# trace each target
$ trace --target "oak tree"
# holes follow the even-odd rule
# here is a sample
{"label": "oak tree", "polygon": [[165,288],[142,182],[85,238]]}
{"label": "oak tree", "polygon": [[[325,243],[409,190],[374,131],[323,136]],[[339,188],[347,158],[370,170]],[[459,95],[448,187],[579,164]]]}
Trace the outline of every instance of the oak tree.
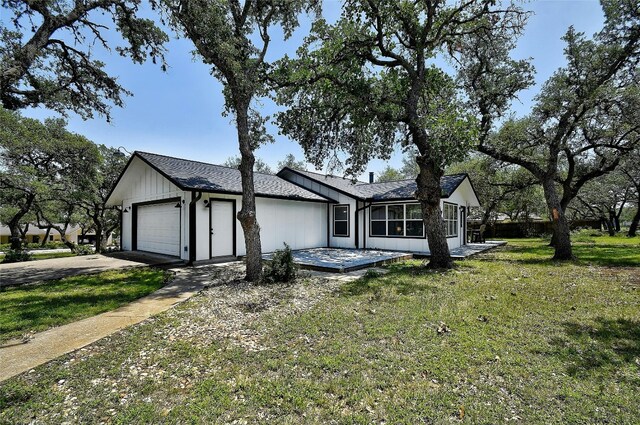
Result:
{"label": "oak tree", "polygon": [[573,258],[569,224],[566,213],[568,206],[587,182],[613,171],[624,156],[640,142],[640,74],[637,69],[640,58],[640,5],[634,0],[601,0],[605,17],[604,27],[590,39],[570,27],[564,38],[567,64],[559,69],[546,81],[535,100],[535,104],[530,114],[522,118],[512,118],[501,124],[496,133],[489,130],[495,123],[491,100],[501,83],[485,77],[482,71],[492,68],[484,63],[487,58],[480,55],[470,68],[468,82],[484,87],[473,100],[479,112],[482,124],[486,129],[478,147],[480,151],[502,161],[518,165],[529,171],[538,181],[543,189],[548,210],[553,222],[555,254],[553,259],[564,260]]}
{"label": "oak tree", "polygon": [[174,27],[193,42],[198,56],[206,64],[211,66],[212,75],[222,83],[226,114],[233,114],[235,121],[241,158],[240,169],[242,185],[242,206],[237,215],[244,232],[246,251],[246,280],[255,281],[262,278],[262,257],[259,226],[256,215],[253,169],[255,161],[254,150],[262,143],[271,139],[265,128],[265,119],[255,107],[256,99],[267,94],[269,65],[267,54],[271,45],[271,34],[275,26],[280,26],[285,39],[291,36],[298,23],[298,15],[304,11],[311,11],[319,5],[315,0],[164,0],[163,3],[169,14],[170,20]]}
{"label": "oak tree", "polygon": [[314,23],[312,32],[299,52],[299,59],[282,61],[276,81],[285,88],[280,90],[279,102],[289,108],[277,117],[283,133],[299,142],[316,167],[340,153],[345,157],[346,175],[359,175],[371,158],[388,159],[396,146],[415,148],[418,167],[416,198],[420,201],[431,256],[428,266],[434,268],[452,268],[440,204],[440,180],[447,165],[461,159],[478,137],[476,121],[468,111],[458,83],[454,77],[435,64],[434,58],[453,58],[461,45],[474,34],[477,41],[500,34],[511,40],[522,28],[526,16],[518,7],[511,5],[501,6],[492,1],[466,1],[444,2],[432,0],[412,1],[382,0],[350,0],[343,3],[341,18],[333,26],[321,19]]}
{"label": "oak tree", "polygon": [[[132,94],[119,84],[116,77],[108,74],[104,63],[94,58],[96,44],[107,50],[115,49],[120,55],[128,57],[135,63],[142,63],[149,57],[155,62],[159,60],[164,68],[164,44],[169,38],[151,19],[139,17],[140,0],[36,1],[2,0],[2,8],[8,12],[0,29],[0,99],[5,109],[14,110],[42,106],[64,114],[70,110],[85,118],[91,118],[95,112],[108,118],[111,104],[122,106],[122,97]],[[110,20],[126,43],[115,46],[109,40],[108,24]]]}

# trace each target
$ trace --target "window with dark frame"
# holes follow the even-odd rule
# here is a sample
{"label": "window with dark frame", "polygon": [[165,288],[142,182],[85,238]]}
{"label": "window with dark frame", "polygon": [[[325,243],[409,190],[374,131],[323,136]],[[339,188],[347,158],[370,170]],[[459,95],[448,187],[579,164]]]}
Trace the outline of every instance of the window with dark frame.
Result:
{"label": "window with dark frame", "polygon": [[424,237],[424,227],[421,206],[418,204],[389,204],[383,205],[372,206],[370,216],[370,236],[391,237],[418,238]]}
{"label": "window with dark frame", "polygon": [[444,203],[443,206],[443,218],[445,222],[446,237],[454,237],[458,236],[458,207],[456,204]]}
{"label": "window with dark frame", "polygon": [[333,210],[333,236],[344,237],[349,237],[349,205],[334,205]]}

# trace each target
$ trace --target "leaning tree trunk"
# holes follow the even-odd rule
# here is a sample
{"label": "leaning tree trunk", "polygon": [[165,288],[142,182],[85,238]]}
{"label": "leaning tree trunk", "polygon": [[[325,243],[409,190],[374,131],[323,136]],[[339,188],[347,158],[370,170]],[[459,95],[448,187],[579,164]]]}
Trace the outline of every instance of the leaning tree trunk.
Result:
{"label": "leaning tree trunk", "polygon": [[430,253],[430,260],[427,266],[432,269],[449,269],[453,267],[453,262],[450,255],[446,236],[445,225],[440,207],[441,190],[440,181],[441,174],[436,171],[436,166],[430,161],[422,159],[424,157],[418,157],[419,171],[416,181],[417,185],[416,197],[420,201],[422,209],[426,235]]}
{"label": "leaning tree trunk", "polygon": [[628,236],[631,237],[635,237],[640,221],[640,202],[634,216],[631,222],[631,224],[628,231]]}
{"label": "leaning tree trunk", "polygon": [[545,197],[552,221],[553,236],[552,241],[555,251],[553,260],[570,260],[574,258],[573,256],[570,235],[570,226],[558,196],[554,181],[551,179],[546,179],[543,183],[543,188]]}
{"label": "leaning tree trunk", "polygon": [[44,237],[40,245],[43,249],[46,245],[46,244],[48,241],[51,230],[51,228],[47,226],[46,231]]}
{"label": "leaning tree trunk", "polygon": [[253,173],[253,168],[255,160],[251,146],[252,145],[249,134],[249,129],[248,112],[249,102],[247,102],[236,106],[236,113],[238,137],[241,156],[241,160],[239,169],[241,174],[242,190],[242,207],[237,216],[243,229],[246,249],[246,273],[245,280],[254,282],[262,279],[262,256],[260,236],[260,229],[256,215],[255,195]]}

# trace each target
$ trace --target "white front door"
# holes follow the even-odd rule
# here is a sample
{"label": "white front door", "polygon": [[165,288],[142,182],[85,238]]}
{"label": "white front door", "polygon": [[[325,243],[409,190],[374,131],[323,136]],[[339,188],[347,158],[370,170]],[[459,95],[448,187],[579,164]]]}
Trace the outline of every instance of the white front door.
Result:
{"label": "white front door", "polygon": [[137,227],[137,250],[169,255],[174,256],[180,256],[180,209],[175,207],[175,201],[169,203],[142,205],[137,207],[137,219],[135,224]]}
{"label": "white front door", "polygon": [[233,202],[221,201],[211,201],[211,257],[228,256],[234,255],[233,245],[235,214]]}

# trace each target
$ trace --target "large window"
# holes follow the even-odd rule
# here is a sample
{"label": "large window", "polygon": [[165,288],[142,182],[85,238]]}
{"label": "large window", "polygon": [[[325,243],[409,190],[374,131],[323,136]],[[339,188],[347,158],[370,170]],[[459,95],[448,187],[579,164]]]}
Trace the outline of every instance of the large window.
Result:
{"label": "large window", "polygon": [[449,237],[456,237],[458,234],[458,208],[456,204],[443,203],[443,217],[445,222],[446,236]]}
{"label": "large window", "polygon": [[333,210],[333,236],[344,237],[349,237],[349,205],[334,205]]}
{"label": "large window", "polygon": [[380,205],[371,207],[370,228],[370,236],[420,238],[424,237],[424,227],[422,219],[422,211],[419,204],[394,204],[392,205]]}

